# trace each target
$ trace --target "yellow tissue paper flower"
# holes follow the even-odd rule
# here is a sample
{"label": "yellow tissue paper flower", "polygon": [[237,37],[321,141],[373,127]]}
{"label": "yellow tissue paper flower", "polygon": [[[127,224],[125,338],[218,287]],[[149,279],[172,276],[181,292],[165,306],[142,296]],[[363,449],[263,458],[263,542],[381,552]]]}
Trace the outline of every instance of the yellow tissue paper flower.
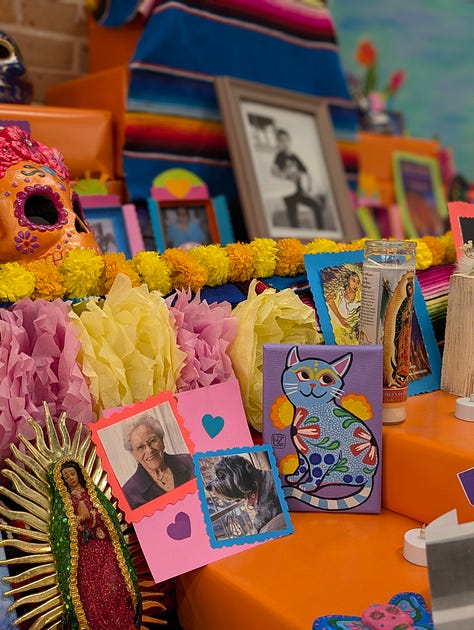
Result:
{"label": "yellow tissue paper flower", "polygon": [[104,266],[103,256],[97,254],[91,249],[80,249],[79,248],[68,251],[58,267],[64,278],[63,282],[65,289],[65,296],[72,298],[80,298],[97,295],[99,294]]}
{"label": "yellow tissue paper flower", "polygon": [[132,287],[130,278],[123,274],[118,274],[109,293],[101,305],[90,299],[79,315],[71,311],[70,317],[77,327],[82,350],[78,358],[83,372],[90,382],[90,389],[99,414],[107,409],[143,400],[162,391],[174,391],[186,354],[177,346],[175,325],[166,302],[157,291],[149,291],[146,286]]}
{"label": "yellow tissue paper flower", "polygon": [[0,266],[0,301],[7,302],[13,302],[18,301],[26,297],[31,297],[34,291],[35,285],[35,278],[34,274],[19,263],[15,262],[7,263]]}
{"label": "yellow tissue paper flower", "polygon": [[243,282],[249,280],[254,277],[254,252],[250,244],[240,242],[227,244],[225,248],[229,258],[229,282]]}
{"label": "yellow tissue paper flower", "polygon": [[50,259],[40,259],[30,262],[25,265],[27,269],[33,273],[35,277],[35,288],[31,299],[42,299],[48,301],[54,301],[55,299],[62,298],[65,292],[65,288],[63,284],[63,277],[57,266]]}
{"label": "yellow tissue paper flower", "polygon": [[163,295],[168,295],[172,290],[172,285],[170,269],[168,265],[160,256],[156,251],[143,251],[136,254],[132,259],[132,263],[136,271],[150,290],[157,290]]}
{"label": "yellow tissue paper flower", "polygon": [[228,279],[229,269],[229,259],[226,250],[218,244],[210,244],[212,245],[193,247],[188,250],[189,256],[195,259],[201,266],[207,270],[207,285],[212,287],[222,285],[226,283]]}
{"label": "yellow tissue paper flower", "polygon": [[277,247],[278,251],[277,255],[278,261],[275,270],[275,274],[281,276],[294,276],[305,272],[304,257],[305,251],[305,247],[300,241],[295,238],[282,238],[277,243]]}
{"label": "yellow tissue paper flower", "polygon": [[255,238],[250,244],[252,250],[254,254],[254,276],[258,278],[265,278],[274,275],[277,262],[277,253],[278,251],[276,243],[272,238]]}
{"label": "yellow tissue paper flower", "polygon": [[258,431],[262,431],[262,394],[263,372],[263,345],[267,343],[280,344],[318,344],[324,341],[317,330],[314,309],[304,304],[290,288],[277,292],[273,289],[268,289],[257,296],[255,289],[257,280],[252,280],[246,300],[240,303],[231,312],[238,320],[237,334],[228,351],[236,375],[240,383],[240,388],[248,422]]}
{"label": "yellow tissue paper flower", "polygon": [[166,249],[161,258],[168,264],[170,271],[170,275],[172,283],[174,289],[190,290],[195,293],[206,284],[208,276],[207,270],[195,259],[188,255],[187,251],[176,248]]}

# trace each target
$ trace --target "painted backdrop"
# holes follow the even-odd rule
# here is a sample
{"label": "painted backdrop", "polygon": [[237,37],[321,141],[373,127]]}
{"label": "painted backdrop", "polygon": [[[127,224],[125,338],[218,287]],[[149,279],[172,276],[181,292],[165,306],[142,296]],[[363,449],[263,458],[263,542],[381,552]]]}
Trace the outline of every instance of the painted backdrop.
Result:
{"label": "painted backdrop", "polygon": [[470,180],[474,180],[474,56],[472,50],[472,29],[474,22],[474,2],[469,0],[386,0],[379,2],[372,0],[329,0],[328,5],[336,28],[342,62],[345,70],[358,75],[362,69],[355,60],[353,53],[361,39],[370,38],[379,52],[379,81],[385,82],[394,70],[402,67],[406,72],[406,82],[395,98],[394,106],[404,113],[407,129],[410,135],[422,138],[430,138],[437,134],[444,145],[453,147],[456,169]]}

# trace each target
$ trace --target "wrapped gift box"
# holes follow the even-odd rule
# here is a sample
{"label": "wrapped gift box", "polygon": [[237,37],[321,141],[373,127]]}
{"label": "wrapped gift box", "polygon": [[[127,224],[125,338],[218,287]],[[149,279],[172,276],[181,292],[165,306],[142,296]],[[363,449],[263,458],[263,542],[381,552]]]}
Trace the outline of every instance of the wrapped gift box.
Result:
{"label": "wrapped gift box", "polygon": [[12,121],[28,121],[31,131],[31,136],[47,146],[58,148],[62,153],[73,180],[83,177],[86,171],[99,175],[105,173],[112,177],[115,172],[112,124],[112,114],[108,111],[96,109],[80,109],[69,107],[64,107],[0,104],[0,119]]}
{"label": "wrapped gift box", "polygon": [[49,87],[46,96],[46,104],[55,107],[74,107],[107,110],[111,117],[112,137],[115,171],[108,174],[117,178],[123,177],[122,159],[121,152],[124,140],[125,109],[129,77],[129,72],[126,64],[81,77]]}

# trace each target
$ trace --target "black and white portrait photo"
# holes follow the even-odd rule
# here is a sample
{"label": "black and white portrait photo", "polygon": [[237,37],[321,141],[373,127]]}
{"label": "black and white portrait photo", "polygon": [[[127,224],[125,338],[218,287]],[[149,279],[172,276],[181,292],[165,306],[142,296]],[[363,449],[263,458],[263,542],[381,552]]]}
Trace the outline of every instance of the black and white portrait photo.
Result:
{"label": "black and white portrait photo", "polygon": [[270,235],[275,238],[289,236],[300,238],[313,233],[313,238],[323,235],[328,238],[341,238],[341,229],[329,174],[322,151],[318,130],[312,115],[259,103],[242,102],[241,106],[244,124],[251,149],[251,157],[256,174]]}

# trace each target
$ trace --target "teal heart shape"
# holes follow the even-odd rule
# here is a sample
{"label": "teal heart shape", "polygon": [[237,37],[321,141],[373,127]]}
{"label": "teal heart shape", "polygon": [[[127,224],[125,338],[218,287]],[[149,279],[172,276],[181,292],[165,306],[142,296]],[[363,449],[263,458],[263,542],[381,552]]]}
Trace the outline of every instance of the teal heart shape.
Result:
{"label": "teal heart shape", "polygon": [[202,418],[202,424],[209,437],[213,438],[217,436],[222,430],[224,426],[224,419],[220,416],[213,416],[210,414],[205,414]]}

